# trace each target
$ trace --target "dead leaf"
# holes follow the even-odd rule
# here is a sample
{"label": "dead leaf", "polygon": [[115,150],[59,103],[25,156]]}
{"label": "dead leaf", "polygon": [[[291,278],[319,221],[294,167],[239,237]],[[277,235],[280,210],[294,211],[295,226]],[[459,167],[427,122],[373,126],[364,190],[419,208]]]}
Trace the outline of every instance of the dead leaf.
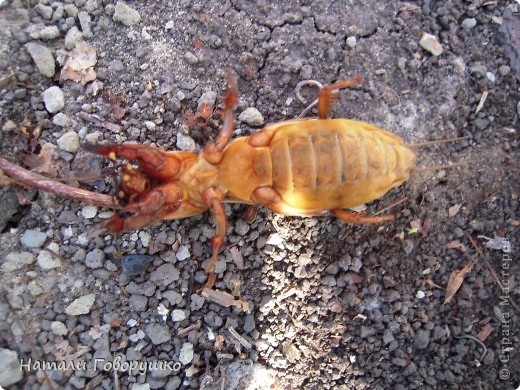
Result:
{"label": "dead leaf", "polygon": [[470,272],[474,265],[474,263],[472,262],[467,265],[461,270],[457,270],[452,272],[449,279],[446,289],[446,297],[444,303],[445,304],[449,303],[458,290],[461,286],[464,280],[465,275]]}
{"label": "dead leaf", "polygon": [[488,96],[489,92],[486,90],[484,90],[482,94],[481,98],[476,109],[475,114],[477,114],[482,108]]}
{"label": "dead leaf", "polygon": [[92,46],[82,41],[79,41],[74,49],[70,52],[66,62],[61,72],[60,78],[63,80],[70,80],[81,83],[83,85],[96,79],[96,73],[93,68],[97,62],[96,49]]}
{"label": "dead leaf", "polygon": [[487,338],[493,331],[495,329],[491,326],[488,322],[478,334],[477,337],[481,342],[484,342]]}
{"label": "dead leaf", "polygon": [[456,204],[451,207],[450,207],[448,211],[449,217],[454,217],[459,211],[462,205],[463,204]]}
{"label": "dead leaf", "polygon": [[428,234],[431,226],[431,219],[428,217],[426,217],[423,223],[422,229],[421,232],[423,237],[427,237]]}
{"label": "dead leaf", "polygon": [[468,249],[467,248],[465,245],[458,240],[454,240],[446,245],[447,248],[450,249],[456,249],[460,251],[462,253],[466,253]]}

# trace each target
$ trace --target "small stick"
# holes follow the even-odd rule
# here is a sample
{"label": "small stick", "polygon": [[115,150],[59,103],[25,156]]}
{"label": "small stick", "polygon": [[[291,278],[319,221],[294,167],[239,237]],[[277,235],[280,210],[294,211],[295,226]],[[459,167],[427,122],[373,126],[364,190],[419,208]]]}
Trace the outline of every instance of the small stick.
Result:
{"label": "small stick", "polygon": [[63,197],[76,200],[94,205],[106,207],[117,207],[119,203],[110,195],[100,194],[65,184],[29,171],[0,157],[0,169],[8,176],[13,179],[18,183],[30,188],[38,189],[56,194]]}
{"label": "small stick", "polygon": [[[486,265],[489,270],[495,281],[502,290],[504,289],[504,285],[501,282],[498,276],[492,266],[489,260],[474,240],[470,234],[466,232],[466,236],[470,241],[475,249],[484,260],[486,264]],[[520,312],[520,308],[516,302],[512,299],[512,296],[509,296],[509,302],[511,302],[512,306],[518,311],[516,312]]]}

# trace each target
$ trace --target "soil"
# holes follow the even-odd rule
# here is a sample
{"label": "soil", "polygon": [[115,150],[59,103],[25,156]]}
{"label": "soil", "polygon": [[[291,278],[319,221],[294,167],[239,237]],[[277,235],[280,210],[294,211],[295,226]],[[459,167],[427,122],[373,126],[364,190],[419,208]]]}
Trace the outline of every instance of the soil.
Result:
{"label": "soil", "polygon": [[[0,348],[17,352],[18,359],[44,362],[61,361],[84,362],[90,369],[23,370],[15,388],[93,388],[179,388],[516,389],[520,385],[519,280],[518,250],[519,228],[520,4],[510,1],[290,1],[277,5],[264,1],[181,1],[127,2],[140,16],[140,22],[129,26],[113,20],[117,3],[108,0],[0,1],[0,155],[12,161],[54,177],[104,175],[80,185],[92,191],[113,193],[114,171],[104,159],[62,142],[64,133],[73,132],[72,141],[110,143],[137,142],[176,151],[180,146],[199,152],[216,137],[223,120],[216,109],[206,126],[185,124],[204,92],[216,92],[218,109],[223,107],[229,69],[237,79],[240,95],[236,115],[254,106],[268,123],[294,119],[306,108],[296,99],[295,86],[302,80],[313,79],[325,84],[362,75],[363,84],[340,92],[331,116],[361,120],[395,133],[409,144],[460,137],[468,139],[418,149],[418,166],[435,168],[413,174],[406,183],[367,206],[370,215],[405,198],[387,212],[397,216],[394,223],[358,226],[343,224],[332,216],[316,218],[285,217],[261,208],[253,224],[244,223],[244,205],[226,205],[228,227],[226,247],[219,257],[216,288],[248,303],[248,310],[220,306],[196,293],[206,280],[203,264],[210,256],[214,222],[210,213],[181,220],[163,222],[135,233],[97,236],[92,233],[110,210],[89,208],[79,202],[15,186],[1,187],[0,244],[2,299],[0,303]],[[95,86],[104,88],[95,96],[88,85],[59,78],[66,54],[65,35],[75,26],[97,53]],[[146,371],[92,368],[95,361],[178,362],[174,369]],[[49,49],[57,63],[54,78],[41,75],[27,50],[26,42],[38,42]],[[54,85],[63,90],[66,124],[47,111],[41,93]],[[445,304],[450,275],[473,263],[451,301]],[[31,27],[57,26],[59,34],[53,39],[31,38]],[[424,33],[432,34],[443,49],[439,56],[419,44]],[[153,256],[129,258],[138,275],[129,277],[122,272],[121,255]],[[260,129],[238,120],[234,136],[248,136]],[[78,297],[96,297],[80,314],[70,306]],[[85,120],[80,111],[119,126],[106,128]],[[37,239],[35,231],[44,232],[43,242],[29,248],[26,235]],[[315,98],[316,90],[308,86],[302,93],[309,103]],[[127,111],[121,120],[114,119],[114,103]],[[243,256],[245,267],[239,270],[232,257]],[[438,166],[463,163],[449,170]]]}

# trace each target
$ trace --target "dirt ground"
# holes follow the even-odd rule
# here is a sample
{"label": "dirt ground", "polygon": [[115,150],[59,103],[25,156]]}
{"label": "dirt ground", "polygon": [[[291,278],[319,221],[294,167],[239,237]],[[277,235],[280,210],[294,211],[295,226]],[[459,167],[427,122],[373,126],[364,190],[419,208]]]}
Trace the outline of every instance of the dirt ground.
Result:
{"label": "dirt ground", "polygon": [[[210,256],[214,222],[210,214],[161,223],[130,234],[96,236],[89,233],[111,212],[42,192],[13,186],[1,187],[0,244],[2,298],[0,302],[0,365],[7,368],[0,384],[11,388],[130,389],[183,388],[516,389],[520,386],[519,279],[518,251],[519,229],[520,3],[513,1],[286,1],[278,5],[265,1],[127,1],[132,10],[120,16],[121,6],[110,0],[0,1],[0,155],[11,161],[53,177],[104,176],[81,184],[83,188],[112,195],[114,174],[107,161],[80,148],[79,143],[130,141],[199,152],[216,137],[223,120],[216,109],[206,126],[186,125],[201,96],[215,96],[220,109],[226,90],[226,68],[238,79],[240,98],[235,114],[254,107],[264,119],[241,116],[233,136],[249,136],[264,124],[296,118],[306,106],[297,100],[294,89],[301,80],[314,79],[325,84],[362,75],[363,84],[340,92],[331,116],[361,120],[390,131],[411,143],[467,136],[466,140],[418,149],[418,167],[431,167],[463,162],[459,167],[415,173],[405,184],[367,206],[371,214],[405,198],[388,212],[396,215],[396,222],[364,226],[347,225],[331,217],[312,218],[286,217],[261,209],[252,225],[244,222],[245,205],[226,206],[228,227],[225,250],[219,255],[217,289],[248,303],[248,310],[220,305],[196,293],[206,280],[203,266]],[[96,81],[84,84],[60,78],[60,71],[79,39],[89,44],[96,52]],[[44,370],[20,368],[16,360],[39,362],[68,361],[76,366]],[[42,93],[55,85],[62,90],[65,102],[52,114]],[[29,41],[46,47],[52,56],[51,63],[35,63],[29,52]],[[138,276],[122,273],[120,254],[152,256],[137,258]],[[449,279],[456,271],[464,281],[449,303],[444,303]],[[131,363],[171,362],[165,369],[129,369]],[[311,102],[317,90],[304,87],[303,96]],[[422,45],[423,34],[431,34],[434,47]],[[233,258],[242,256],[246,267],[239,270]]]}

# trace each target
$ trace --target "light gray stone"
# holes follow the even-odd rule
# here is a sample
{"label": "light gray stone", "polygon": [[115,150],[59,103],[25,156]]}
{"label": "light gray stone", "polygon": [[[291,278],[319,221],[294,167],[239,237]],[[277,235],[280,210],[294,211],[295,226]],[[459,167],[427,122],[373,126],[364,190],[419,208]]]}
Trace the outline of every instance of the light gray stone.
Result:
{"label": "light gray stone", "polygon": [[83,33],[79,31],[79,30],[76,26],[72,26],[68,31],[65,37],[65,46],[67,50],[71,50],[75,47],[77,42],[83,37]]}
{"label": "light gray stone", "polygon": [[113,17],[114,22],[119,22],[127,26],[131,26],[139,23],[141,19],[139,12],[120,1],[118,1],[115,7],[115,11]]}
{"label": "light gray stone", "polygon": [[54,124],[60,127],[69,127],[70,123],[70,118],[66,115],[62,113],[57,113],[53,118],[52,120]]}
{"label": "light gray stone", "polygon": [[0,367],[2,368],[0,371],[0,386],[5,388],[14,384],[20,381],[23,377],[23,372],[20,368],[20,362],[18,358],[18,354],[14,351],[8,349],[0,348]]}
{"label": "light gray stone", "polygon": [[441,45],[435,36],[424,32],[419,42],[419,45],[425,50],[432,54],[432,55],[437,56],[441,55],[443,51],[443,49]]}
{"label": "light gray stone", "polygon": [[145,331],[146,334],[150,339],[153,344],[158,345],[167,342],[171,340],[171,333],[168,326],[163,326],[157,323],[153,323],[146,326]]}
{"label": "light gray stone", "polygon": [[253,107],[250,107],[246,109],[239,115],[238,119],[242,122],[246,123],[251,126],[258,127],[263,125],[264,123],[264,119],[262,115],[257,109]]}
{"label": "light gray stone", "polygon": [[32,248],[38,248],[42,246],[46,240],[48,236],[44,233],[36,230],[26,230],[22,236],[21,239],[21,243],[26,246]]}
{"label": "light gray stone", "polygon": [[88,314],[91,308],[95,301],[96,296],[92,293],[93,294],[88,294],[79,298],[75,300],[70,304],[69,304],[65,310],[66,314],[75,316],[79,315]]}
{"label": "light gray stone", "polygon": [[74,131],[69,131],[60,137],[57,141],[58,147],[62,150],[66,151],[67,152],[74,153],[78,150],[80,146],[80,142],[79,135]]}
{"label": "light gray stone", "polygon": [[28,42],[25,46],[30,55],[34,62],[39,72],[43,75],[50,78],[54,76],[55,72],[55,61],[51,51],[47,47],[33,42]]}
{"label": "light gray stone", "polygon": [[51,113],[55,113],[59,111],[63,108],[65,104],[63,91],[57,86],[53,86],[45,90],[42,94],[43,99],[46,110]]}
{"label": "light gray stone", "polygon": [[186,342],[187,343],[183,343],[179,356],[179,361],[184,365],[186,365],[192,362],[194,355],[194,349],[193,344]]}

